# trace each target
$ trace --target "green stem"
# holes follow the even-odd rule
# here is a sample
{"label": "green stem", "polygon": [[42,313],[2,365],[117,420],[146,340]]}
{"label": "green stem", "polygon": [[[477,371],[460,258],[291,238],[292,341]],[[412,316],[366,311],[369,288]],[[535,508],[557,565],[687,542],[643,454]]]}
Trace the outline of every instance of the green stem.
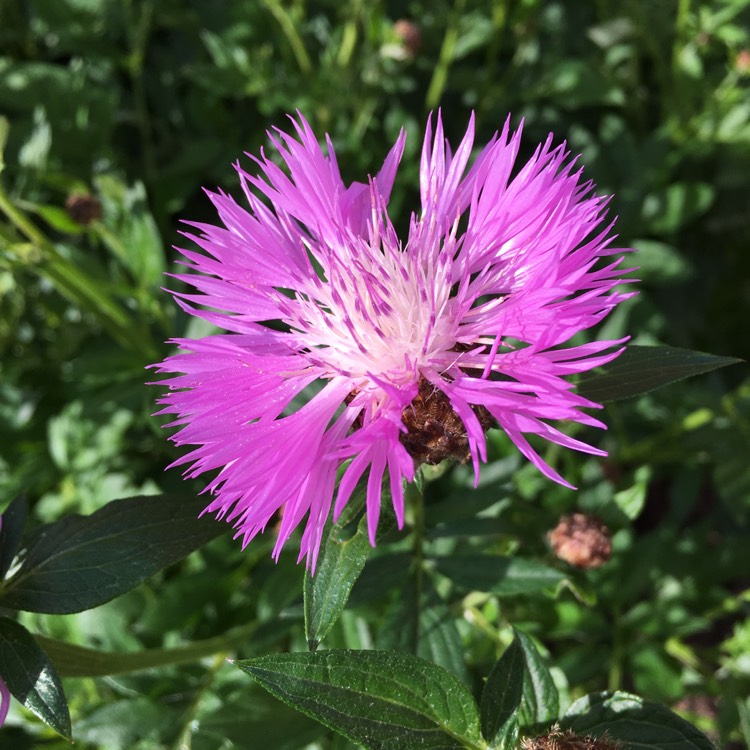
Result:
{"label": "green stem", "polygon": [[622,684],[624,652],[623,632],[620,626],[620,614],[618,606],[613,613],[614,617],[613,632],[613,641],[612,656],[610,664],[608,680],[608,691],[613,692],[621,689]]}
{"label": "green stem", "polygon": [[58,291],[80,307],[93,313],[104,330],[123,346],[136,352],[147,360],[152,360],[157,354],[150,341],[140,332],[133,330],[130,317],[107,293],[96,280],[88,276],[83,269],[74,267],[71,262],[60,254],[52,242],[13,203],[0,184],[0,211],[5,214],[15,228],[27,238],[40,255],[32,264],[26,261],[24,265],[31,265],[36,273],[50,281]]}
{"label": "green stem", "polygon": [[452,62],[455,48],[458,38],[458,23],[465,4],[465,0],[456,0],[444,37],[438,60],[426,96],[426,106],[429,111],[436,108],[440,102],[447,82],[448,73]]}
{"label": "green stem", "polygon": [[219,670],[223,667],[226,662],[226,653],[216,655],[205,675],[197,692],[186,712],[183,722],[183,728],[172,747],[175,750],[190,750],[192,733],[191,727],[202,700],[212,685]]}
{"label": "green stem", "polygon": [[286,11],[277,0],[262,0],[262,3],[276,20],[280,27],[290,46],[300,71],[305,75],[310,75],[313,69],[312,63],[303,42],[296,29],[294,22]]}
{"label": "green stem", "polygon": [[125,0],[127,11],[130,51],[127,67],[133,90],[135,113],[138,128],[143,146],[143,155],[145,176],[148,183],[155,177],[157,170],[155,149],[152,138],[152,128],[144,82],[143,72],[145,61],[146,51],[153,13],[153,0],[149,0],[142,5],[142,12],[137,21],[133,20],[133,0]]}
{"label": "green stem", "polygon": [[425,529],[424,495],[418,488],[416,482],[409,485],[409,497],[413,520],[413,536],[412,547],[415,582],[415,598],[417,616],[414,622],[414,638],[415,650],[418,649],[419,642],[422,598],[424,587],[424,551]]}
{"label": "green stem", "polygon": [[34,245],[46,252],[53,251],[52,245],[40,230],[20,211],[15,207],[1,185],[0,186],[0,211],[2,211],[16,228],[22,234]]}
{"label": "green stem", "polygon": [[350,63],[356,44],[358,35],[357,28],[357,16],[359,9],[358,4],[353,8],[351,17],[344,24],[341,43],[336,60],[338,66],[345,69]]}
{"label": "green stem", "polygon": [[675,132],[687,136],[688,115],[690,106],[688,99],[688,90],[685,86],[679,58],[683,47],[689,37],[690,13],[691,0],[679,0],[675,20],[674,43],[671,60],[671,83],[669,95],[666,99],[670,105],[671,113],[674,118],[673,125]]}
{"label": "green stem", "polygon": [[145,649],[140,651],[120,653],[101,651],[71,644],[39,635],[33,635],[40,646],[50,658],[59,674],[65,677],[100,677],[192,662],[214,655],[224,660],[231,649],[250,643],[257,630],[257,623],[252,623],[229,631],[221,635],[169,649]]}

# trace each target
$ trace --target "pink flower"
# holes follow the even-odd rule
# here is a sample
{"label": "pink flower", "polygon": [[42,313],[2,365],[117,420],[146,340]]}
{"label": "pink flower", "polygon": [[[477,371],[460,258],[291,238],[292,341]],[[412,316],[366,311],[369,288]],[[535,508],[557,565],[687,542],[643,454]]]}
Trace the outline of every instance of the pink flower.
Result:
{"label": "pink flower", "polygon": [[6,720],[10,705],[11,694],[0,676],[0,727],[2,727]]}
{"label": "pink flower", "polygon": [[[589,370],[616,357],[615,340],[563,347],[577,333],[596,324],[629,293],[613,290],[623,276],[621,250],[610,249],[612,223],[605,222],[608,199],[595,195],[563,144],[555,147],[551,136],[512,177],[522,134],[507,123],[468,167],[474,134],[474,120],[452,156],[438,115],[434,138],[429,120],[420,165],[421,211],[412,215],[407,238],[398,238],[386,209],[406,138],[402,132],[375,178],[345,186],[329,139],[325,154],[306,120],[298,114],[292,135],[277,130],[270,139],[287,168],[282,170],[261,152],[254,175],[236,165],[249,210],[225,193],[209,193],[222,225],[194,224],[197,234],[187,234],[201,250],[181,250],[192,273],[177,276],[198,293],[172,292],[181,308],[229,332],[195,340],[176,339],[183,351],[157,365],[159,372],[180,373],[168,380],[163,412],[177,414],[175,444],[196,446],[176,464],[190,463],[188,477],[219,470],[206,488],[215,496],[206,509],[233,524],[245,545],[283,510],[274,557],[306,517],[300,554],[314,570],[323,528],[332,508],[336,518],[365,474],[370,538],[374,542],[386,472],[396,518],[404,523],[404,480],[412,482],[417,465],[452,458],[472,462],[477,476],[486,456],[485,432],[491,427],[504,430],[521,452],[550,479],[570,486],[527,442],[530,433],[572,449],[600,455],[604,452],[567,436],[550,423],[564,420],[604,427],[581,409],[599,406],[577,395],[565,376]],[[336,491],[337,469],[348,463]]]}

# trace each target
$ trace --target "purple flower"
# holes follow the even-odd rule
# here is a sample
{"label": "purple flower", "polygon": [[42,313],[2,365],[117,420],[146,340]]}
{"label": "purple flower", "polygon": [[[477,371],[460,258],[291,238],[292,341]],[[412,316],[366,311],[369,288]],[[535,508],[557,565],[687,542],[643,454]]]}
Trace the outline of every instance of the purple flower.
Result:
{"label": "purple flower", "polygon": [[[629,294],[614,290],[623,275],[621,250],[610,248],[612,223],[605,222],[608,199],[595,195],[563,144],[553,147],[551,135],[519,170],[514,168],[522,134],[505,125],[468,167],[474,136],[474,117],[454,154],[450,152],[438,114],[434,137],[429,120],[420,165],[421,210],[411,216],[407,238],[398,237],[386,209],[406,138],[402,131],[378,174],[365,183],[343,184],[330,139],[325,154],[307,122],[299,114],[292,135],[278,130],[269,137],[287,169],[282,170],[261,151],[255,175],[236,165],[249,210],[223,192],[209,193],[222,225],[194,224],[197,234],[186,234],[201,250],[181,250],[192,273],[177,276],[198,293],[172,292],[181,308],[229,332],[195,340],[176,339],[183,352],[167,358],[157,370],[172,373],[162,413],[177,413],[175,444],[196,446],[175,464],[191,463],[187,477],[218,470],[206,488],[215,496],[206,509],[233,523],[244,546],[283,510],[274,557],[306,517],[300,555],[313,570],[331,505],[336,518],[365,474],[370,539],[374,542],[385,475],[399,525],[404,517],[403,481],[412,482],[417,465],[452,458],[473,463],[476,477],[486,456],[485,432],[490,428],[503,429],[523,454],[550,479],[571,487],[530,445],[528,434],[599,456],[604,452],[566,435],[548,422],[564,420],[604,427],[581,409],[599,406],[576,394],[565,376],[588,370],[615,358],[614,340],[563,347],[575,334],[594,325]],[[337,472],[348,461],[337,489]]]}
{"label": "purple flower", "polygon": [[11,694],[0,676],[0,727],[2,727],[6,720],[10,705]]}

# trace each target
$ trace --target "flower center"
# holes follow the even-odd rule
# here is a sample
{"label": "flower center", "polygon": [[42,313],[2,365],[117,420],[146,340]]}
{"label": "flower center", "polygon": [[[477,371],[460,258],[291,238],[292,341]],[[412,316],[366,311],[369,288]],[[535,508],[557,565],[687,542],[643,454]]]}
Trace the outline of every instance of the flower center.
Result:
{"label": "flower center", "polygon": [[[470,458],[469,444],[464,423],[453,409],[447,396],[422,376],[419,381],[417,395],[402,413],[402,421],[409,431],[400,435],[400,441],[409,454],[419,463],[434,465],[448,458],[454,458],[465,464]],[[471,406],[472,410],[485,431],[495,424],[495,420],[484,406]]]}

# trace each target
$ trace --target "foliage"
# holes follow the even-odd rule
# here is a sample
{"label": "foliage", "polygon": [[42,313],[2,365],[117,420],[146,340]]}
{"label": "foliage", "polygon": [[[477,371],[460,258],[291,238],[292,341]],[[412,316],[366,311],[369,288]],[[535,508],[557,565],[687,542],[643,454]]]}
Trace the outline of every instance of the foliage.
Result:
{"label": "foliage", "polygon": [[[1,746],[64,748],[71,733],[80,749],[247,748],[452,747],[507,748],[559,721],[563,727],[618,738],[627,747],[711,747],[694,724],[722,748],[750,742],[750,551],[746,542],[750,521],[750,382],[745,365],[714,369],[750,354],[748,175],[750,171],[750,1],[578,3],[566,0],[392,2],[137,0],[32,0],[0,5],[0,411],[3,428],[0,438],[0,674],[16,699],[0,738]],[[160,427],[145,367],[166,355],[171,337],[203,335],[209,330],[176,309],[160,288],[173,263],[180,219],[211,220],[201,186],[236,191],[231,162],[267,142],[266,130],[296,108],[333,139],[344,176],[357,180],[376,166],[402,126],[411,132],[393,201],[404,224],[416,203],[417,149],[426,112],[439,106],[453,142],[474,109],[480,144],[510,117],[524,120],[528,145],[554,134],[567,140],[603,193],[613,193],[622,245],[636,247],[640,294],[603,324],[602,338],[634,334],[633,348],[608,371],[580,384],[594,398],[605,401],[607,460],[548,450],[544,458],[578,485],[577,493],[551,485],[521,460],[501,434],[491,434],[489,464],[477,489],[464,465],[425,468],[424,491],[411,494],[406,529],[385,528],[373,551],[357,512],[330,527],[315,580],[310,580],[289,552],[271,561],[272,530],[243,551],[225,526],[202,518],[201,484],[162,470],[177,458]],[[544,539],[561,515],[576,510],[599,515],[613,532],[614,557],[598,570],[580,571],[554,558]]]}

